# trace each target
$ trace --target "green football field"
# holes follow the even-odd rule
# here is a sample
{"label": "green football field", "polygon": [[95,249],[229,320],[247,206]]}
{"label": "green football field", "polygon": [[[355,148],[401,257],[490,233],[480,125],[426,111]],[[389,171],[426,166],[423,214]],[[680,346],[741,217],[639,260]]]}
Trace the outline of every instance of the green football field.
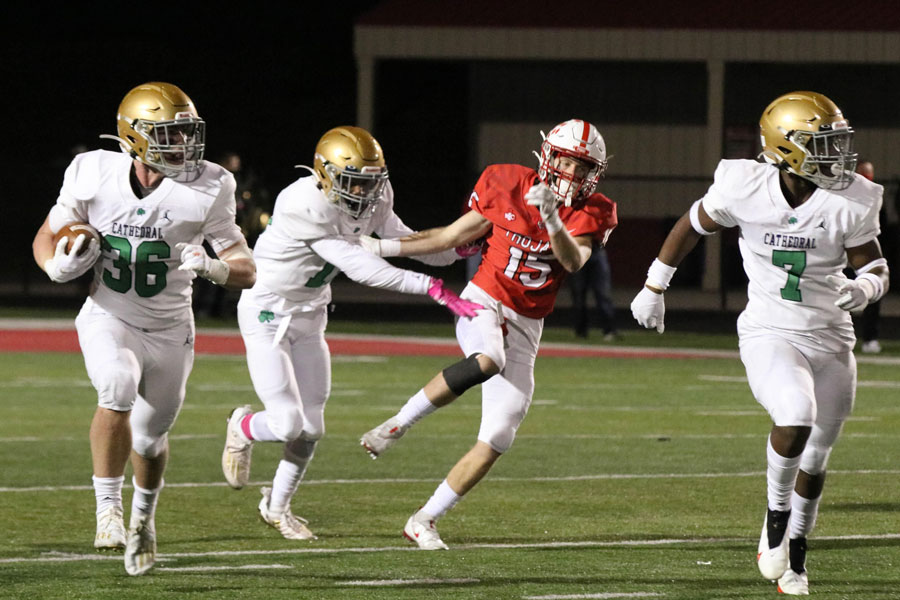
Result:
{"label": "green football field", "polygon": [[[327,432],[294,502],[294,513],[306,518],[320,539],[310,542],[289,542],[258,520],[259,487],[271,478],[281,449],[275,444],[256,445],[251,486],[237,492],[225,486],[219,467],[226,416],[235,405],[249,403],[260,409],[241,356],[199,356],[189,382],[187,402],[171,435],[171,459],[157,515],[159,563],[146,577],[127,577],[120,555],[93,552],[94,504],[87,432],[96,401],[78,354],[5,353],[0,362],[0,598],[256,598],[268,600],[319,598],[406,598],[571,599],[581,598],[742,599],[775,597],[775,586],[759,576],[754,558],[765,505],[764,447],[770,420],[750,395],[739,359],[539,358],[534,403],[513,447],[480,485],[437,525],[450,552],[420,552],[400,535],[407,517],[424,502],[455,461],[473,442],[478,428],[480,395],[475,389],[420,423],[390,452],[373,462],[357,444],[360,434],[392,415],[411,394],[453,359],[437,357],[334,356],[333,393],[326,411]],[[820,599],[900,598],[900,359],[896,356],[860,363],[857,405],[832,456],[826,488],[808,558],[812,594]],[[699,345],[734,348],[732,337],[707,338],[670,338]],[[632,336],[637,346],[670,336]],[[126,514],[132,492],[125,490]]]}

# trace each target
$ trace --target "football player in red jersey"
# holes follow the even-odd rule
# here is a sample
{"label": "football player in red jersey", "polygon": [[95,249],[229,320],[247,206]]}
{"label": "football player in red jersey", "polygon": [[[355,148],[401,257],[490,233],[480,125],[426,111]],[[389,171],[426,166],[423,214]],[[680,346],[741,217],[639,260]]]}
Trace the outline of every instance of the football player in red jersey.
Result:
{"label": "football player in red jersey", "polygon": [[598,237],[605,243],[617,222],[615,203],[594,190],[607,165],[605,142],[595,127],[586,121],[574,119],[557,125],[542,142],[538,171],[520,165],[491,165],[482,173],[469,200],[471,210],[448,226],[427,230],[399,240],[362,239],[367,248],[381,256],[408,256],[443,251],[484,238],[481,267],[460,296],[484,306],[473,318],[458,318],[455,333],[466,358],[444,369],[413,396],[395,416],[363,435],[360,443],[374,459],[392,446],[416,421],[451,402],[472,386],[482,384],[482,420],[476,444],[458,461],[425,505],[408,519],[403,534],[424,549],[447,549],[433,524],[478,483],[511,444],[531,402],[534,385],[533,369],[545,316],[550,313],[566,273],[577,271],[590,258],[592,237]]}

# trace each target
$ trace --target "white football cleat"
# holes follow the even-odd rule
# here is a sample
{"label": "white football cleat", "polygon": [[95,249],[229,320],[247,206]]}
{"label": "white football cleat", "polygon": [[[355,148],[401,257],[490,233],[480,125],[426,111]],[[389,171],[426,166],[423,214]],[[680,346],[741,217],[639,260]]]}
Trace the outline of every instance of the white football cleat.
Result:
{"label": "white football cleat", "polygon": [[[757,563],[759,569],[764,578],[771,580],[777,580],[782,576],[789,567],[789,538],[786,520],[784,528],[785,530],[781,543],[777,546],[770,549],[768,538],[768,520],[770,512],[777,512],[768,510],[763,526],[758,548]],[[789,521],[789,513],[787,518]]]}
{"label": "white football cleat", "polygon": [[153,517],[149,515],[142,515],[138,517],[132,517],[128,532],[124,558],[126,573],[135,576],[145,574],[154,564],[156,560],[156,535]]}
{"label": "white football cleat", "polygon": [[225,447],[222,456],[222,470],[226,480],[233,489],[242,489],[249,481],[250,475],[251,457],[253,442],[246,437],[241,429],[241,420],[252,412],[249,405],[244,405],[233,410],[227,422]]}
{"label": "white football cleat", "polygon": [[96,550],[121,550],[125,548],[126,544],[126,531],[124,526],[123,509],[121,506],[111,505],[97,515],[97,525],[94,546]]}
{"label": "white football cleat", "polygon": [[448,546],[442,541],[435,527],[435,521],[433,517],[419,510],[409,518],[403,530],[403,534],[406,538],[415,543],[423,550],[449,550]]}
{"label": "white football cleat", "polygon": [[261,492],[263,497],[259,505],[259,513],[261,518],[264,522],[280,532],[285,539],[294,540],[315,540],[317,538],[307,526],[307,521],[292,514],[289,507],[281,515],[271,513],[268,508],[271,495],[271,488],[267,487],[262,487]]}
{"label": "white football cleat", "polygon": [[806,571],[802,573],[797,573],[792,569],[788,568],[784,574],[778,580],[777,588],[779,593],[790,595],[809,595],[808,575]]}
{"label": "white football cleat", "polygon": [[401,425],[396,417],[392,417],[377,427],[364,434],[360,439],[360,443],[374,460],[381,454],[393,446],[405,433],[410,427]]}

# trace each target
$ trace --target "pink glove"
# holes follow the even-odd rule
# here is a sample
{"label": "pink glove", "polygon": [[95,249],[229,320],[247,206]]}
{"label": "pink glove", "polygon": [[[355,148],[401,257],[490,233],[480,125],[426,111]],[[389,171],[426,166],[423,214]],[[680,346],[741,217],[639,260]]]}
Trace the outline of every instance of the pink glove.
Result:
{"label": "pink glove", "polygon": [[485,308],[481,305],[461,298],[450,289],[444,287],[443,280],[436,278],[432,278],[430,287],[427,294],[439,304],[447,307],[454,315],[462,317],[472,317],[476,316],[476,310]]}
{"label": "pink glove", "polygon": [[455,248],[456,254],[463,258],[467,258],[481,252],[483,245],[483,237]]}

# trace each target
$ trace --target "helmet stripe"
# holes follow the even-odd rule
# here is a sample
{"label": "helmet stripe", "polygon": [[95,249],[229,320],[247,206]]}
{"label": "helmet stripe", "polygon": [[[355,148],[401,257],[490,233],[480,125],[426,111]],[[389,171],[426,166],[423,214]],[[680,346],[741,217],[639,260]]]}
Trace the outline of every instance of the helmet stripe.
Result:
{"label": "helmet stripe", "polygon": [[590,125],[586,121],[582,121],[583,126],[583,130],[581,136],[581,140],[580,145],[582,148],[586,148],[590,130]]}

